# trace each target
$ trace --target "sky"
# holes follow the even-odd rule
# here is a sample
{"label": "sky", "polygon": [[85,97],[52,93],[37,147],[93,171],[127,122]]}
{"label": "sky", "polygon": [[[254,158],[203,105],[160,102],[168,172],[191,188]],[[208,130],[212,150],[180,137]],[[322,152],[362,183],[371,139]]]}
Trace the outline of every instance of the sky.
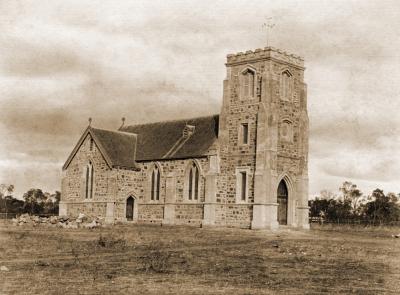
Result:
{"label": "sky", "polygon": [[270,45],[304,57],[306,69],[305,80],[308,85],[308,108],[310,120],[310,143],[309,162],[310,196],[318,194],[322,189],[338,193],[338,189],[345,180],[352,181],[366,194],[379,187],[386,192],[400,192],[400,107],[400,37],[400,2],[396,1],[204,1],[104,1],[72,0],[32,1],[0,0],[0,183],[15,184],[15,195],[20,196],[30,188],[39,188],[51,192],[60,189],[62,166],[88,124],[88,117],[93,118],[92,126],[114,130],[120,126],[122,117],[126,117],[126,124],[133,124],[192,117],[219,113],[222,102],[222,82],[226,74],[226,54],[266,47],[267,35],[262,25],[268,17],[273,17],[274,27],[270,35]]}

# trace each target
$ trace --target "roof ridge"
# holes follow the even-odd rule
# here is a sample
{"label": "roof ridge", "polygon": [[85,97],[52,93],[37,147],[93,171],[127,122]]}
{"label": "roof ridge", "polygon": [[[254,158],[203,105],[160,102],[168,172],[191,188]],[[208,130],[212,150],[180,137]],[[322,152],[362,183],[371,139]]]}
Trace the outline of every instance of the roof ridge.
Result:
{"label": "roof ridge", "polygon": [[114,130],[105,129],[90,127],[91,129],[96,130],[106,131],[109,132],[120,133],[132,136],[137,136],[137,134],[135,133],[124,131],[118,130],[120,129]]}
{"label": "roof ridge", "polygon": [[[183,122],[191,120],[196,120],[206,118],[214,117],[220,115],[218,113],[210,115],[195,117],[187,118],[171,120],[159,121],[146,123],[140,124],[129,125],[125,125],[122,129],[125,129],[129,127],[135,127],[149,125],[153,125],[163,123],[164,123]],[[125,131],[120,131],[123,132]],[[129,133],[128,131],[127,133]]]}

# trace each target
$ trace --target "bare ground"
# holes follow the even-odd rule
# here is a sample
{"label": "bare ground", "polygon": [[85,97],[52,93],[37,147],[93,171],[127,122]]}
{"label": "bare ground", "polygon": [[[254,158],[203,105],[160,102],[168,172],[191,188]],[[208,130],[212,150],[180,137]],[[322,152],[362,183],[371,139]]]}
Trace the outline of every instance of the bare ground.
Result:
{"label": "bare ground", "polygon": [[0,266],[6,266],[10,271],[0,271],[0,294],[230,294],[400,294],[400,239],[391,238],[392,234],[400,233],[400,228],[317,227],[309,231],[282,230],[277,232],[230,229],[203,229],[191,227],[163,227],[151,225],[125,225],[91,230],[85,229],[72,230],[43,227],[32,228],[16,227],[3,223],[0,227]]}

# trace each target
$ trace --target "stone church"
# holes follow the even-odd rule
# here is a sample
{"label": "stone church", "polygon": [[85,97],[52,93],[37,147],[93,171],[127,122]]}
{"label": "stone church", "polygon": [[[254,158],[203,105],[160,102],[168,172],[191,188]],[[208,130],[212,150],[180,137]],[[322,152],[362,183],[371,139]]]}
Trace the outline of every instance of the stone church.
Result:
{"label": "stone church", "polygon": [[271,47],[227,55],[226,77],[223,83],[223,100],[220,114],[183,120],[167,121],[135,125],[123,125],[117,130],[103,130],[88,126],[63,166],[60,215],[77,216],[80,212],[90,216],[101,216],[108,222],[120,221],[165,224],[187,224],[199,226],[220,226],[259,229],[275,229],[281,226],[308,228],[308,135],[307,88],[304,82],[304,62],[302,58]]}

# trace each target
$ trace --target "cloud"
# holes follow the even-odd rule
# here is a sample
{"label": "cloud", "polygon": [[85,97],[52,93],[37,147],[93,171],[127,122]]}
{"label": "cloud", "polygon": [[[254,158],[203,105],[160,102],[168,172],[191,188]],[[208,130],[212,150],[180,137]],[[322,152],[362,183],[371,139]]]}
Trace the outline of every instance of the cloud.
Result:
{"label": "cloud", "polygon": [[3,73],[9,76],[29,77],[44,76],[53,76],[61,73],[70,73],[79,70],[82,66],[82,62],[75,53],[65,48],[48,46],[45,44],[36,44],[13,38],[5,38],[2,43],[2,61],[1,66]]}

